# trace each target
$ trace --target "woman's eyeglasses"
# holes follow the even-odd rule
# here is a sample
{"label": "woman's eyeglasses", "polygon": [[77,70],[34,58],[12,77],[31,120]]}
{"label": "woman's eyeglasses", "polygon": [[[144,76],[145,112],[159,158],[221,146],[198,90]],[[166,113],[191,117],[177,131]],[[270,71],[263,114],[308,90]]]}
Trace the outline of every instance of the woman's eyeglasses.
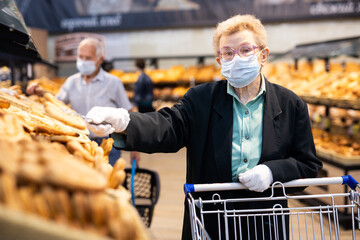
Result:
{"label": "woman's eyeglasses", "polygon": [[255,49],[260,47],[249,44],[245,44],[241,46],[236,50],[230,47],[225,46],[218,51],[218,54],[221,60],[227,61],[231,61],[234,57],[236,53],[237,54],[242,58],[245,58],[251,55],[255,54]]}

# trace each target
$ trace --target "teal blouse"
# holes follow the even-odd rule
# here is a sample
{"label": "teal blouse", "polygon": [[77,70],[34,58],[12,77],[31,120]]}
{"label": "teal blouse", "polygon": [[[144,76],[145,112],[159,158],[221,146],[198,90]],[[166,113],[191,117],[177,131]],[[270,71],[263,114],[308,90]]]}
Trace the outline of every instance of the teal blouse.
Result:
{"label": "teal blouse", "polygon": [[263,114],[265,87],[265,82],[261,74],[261,84],[259,92],[257,96],[245,105],[240,101],[233,88],[228,82],[227,93],[234,97],[233,106],[233,126],[232,149],[232,179],[234,182],[238,182],[238,175],[254,167],[258,164],[261,155],[262,145]]}

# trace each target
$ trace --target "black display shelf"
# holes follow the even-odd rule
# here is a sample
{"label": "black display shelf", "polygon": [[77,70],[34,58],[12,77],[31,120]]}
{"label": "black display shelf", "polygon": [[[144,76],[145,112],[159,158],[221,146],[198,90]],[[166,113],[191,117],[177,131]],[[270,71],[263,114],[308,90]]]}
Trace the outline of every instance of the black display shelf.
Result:
{"label": "black display shelf", "polygon": [[12,0],[1,1],[0,8],[1,12],[0,17],[0,63],[7,66],[11,69],[11,85],[15,85],[15,68],[19,68],[21,73],[20,79],[16,79],[22,81],[27,81],[33,77],[33,71],[28,72],[28,64],[40,63],[56,68],[58,67],[42,59],[25,24],[21,14],[17,8],[15,2]]}

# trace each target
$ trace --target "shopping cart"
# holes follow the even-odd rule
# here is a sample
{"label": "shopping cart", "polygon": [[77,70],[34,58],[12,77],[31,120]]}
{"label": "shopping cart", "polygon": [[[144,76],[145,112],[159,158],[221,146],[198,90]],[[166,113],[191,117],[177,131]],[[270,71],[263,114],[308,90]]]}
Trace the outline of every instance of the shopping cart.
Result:
{"label": "shopping cart", "polygon": [[[338,210],[341,208],[347,208],[350,210],[352,219],[352,229],[351,236],[345,235],[346,239],[355,239],[355,229],[360,230],[359,194],[355,189],[360,187],[357,181],[349,175],[344,177],[314,178],[294,180],[286,183],[274,182],[271,187],[271,195],[268,197],[221,199],[218,193],[222,191],[232,191],[246,188],[240,183],[200,184],[184,184],[184,191],[187,196],[189,211],[192,239],[210,239],[209,230],[217,234],[211,236],[216,239],[337,239],[341,239]],[[290,196],[286,194],[287,187],[303,187],[311,185],[328,185],[331,184],[347,184],[351,189],[349,193],[324,194],[314,195],[298,195]],[[237,209],[233,207],[241,205],[246,202],[269,203],[271,207],[262,207],[259,209]],[[299,204],[299,200],[310,199],[314,199],[318,200],[323,198],[330,199],[331,204],[304,206],[304,204]],[[211,192],[211,199],[194,198],[193,194]],[[207,219],[211,217],[215,224],[210,226],[215,229],[207,229]],[[348,204],[340,204],[337,199],[345,197],[349,199]],[[277,203],[282,200],[287,200],[288,206],[284,207]],[[275,196],[274,191],[281,192],[280,196]],[[271,202],[275,202],[274,206]]]}
{"label": "shopping cart", "polygon": [[148,169],[140,168],[135,167],[135,159],[132,163],[132,168],[125,168],[126,176],[123,186],[127,189],[130,190],[131,194],[132,201],[143,221],[146,226],[150,227],[152,219],[154,208],[158,200],[160,192],[160,181],[157,172]]}

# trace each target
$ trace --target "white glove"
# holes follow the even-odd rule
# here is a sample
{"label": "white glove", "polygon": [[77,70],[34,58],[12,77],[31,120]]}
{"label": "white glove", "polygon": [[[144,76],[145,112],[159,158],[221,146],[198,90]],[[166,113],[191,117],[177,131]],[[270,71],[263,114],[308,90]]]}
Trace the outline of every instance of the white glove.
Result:
{"label": "white glove", "polygon": [[114,128],[109,124],[104,124],[96,125],[86,122],[87,126],[87,128],[91,131],[96,135],[100,137],[106,137],[112,133],[114,132]]}
{"label": "white glove", "polygon": [[271,171],[270,168],[265,165],[261,164],[260,164],[249,170],[244,173],[240,173],[238,177],[239,181],[249,189],[249,190],[258,192],[262,192],[266,190],[273,182],[273,176]]}
{"label": "white glove", "polygon": [[93,123],[99,124],[105,122],[109,125],[104,124],[98,125],[88,124],[88,128],[92,131],[97,135],[111,134],[113,132],[123,132],[127,127],[129,123],[130,119],[129,114],[127,110],[122,108],[102,107],[95,106],[87,113],[86,117],[92,120]]}

